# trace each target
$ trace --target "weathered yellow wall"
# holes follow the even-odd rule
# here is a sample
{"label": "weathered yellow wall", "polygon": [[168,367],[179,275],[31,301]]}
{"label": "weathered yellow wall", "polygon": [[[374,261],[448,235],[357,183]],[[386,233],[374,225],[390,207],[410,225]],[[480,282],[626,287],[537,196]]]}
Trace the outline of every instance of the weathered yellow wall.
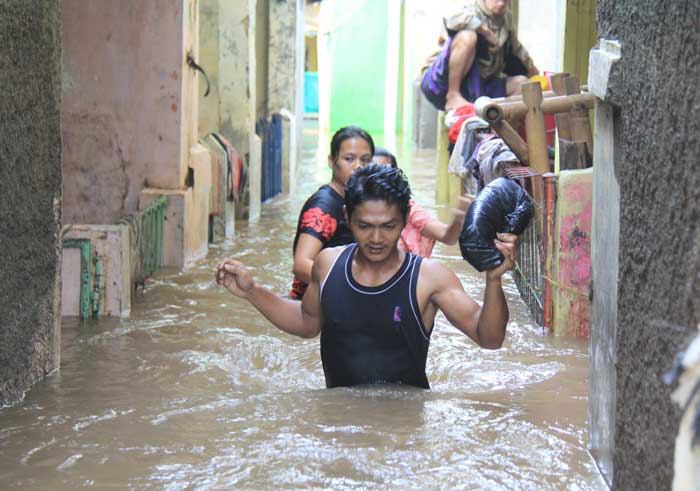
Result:
{"label": "weathered yellow wall", "polygon": [[311,72],[318,72],[318,55],[317,36],[306,36],[305,39],[306,61],[306,71]]}
{"label": "weathered yellow wall", "polygon": [[589,51],[597,43],[596,20],[595,10],[596,6],[596,0],[566,0],[566,13],[564,39],[563,71],[578,77],[582,85],[586,83],[588,76],[588,69]]}

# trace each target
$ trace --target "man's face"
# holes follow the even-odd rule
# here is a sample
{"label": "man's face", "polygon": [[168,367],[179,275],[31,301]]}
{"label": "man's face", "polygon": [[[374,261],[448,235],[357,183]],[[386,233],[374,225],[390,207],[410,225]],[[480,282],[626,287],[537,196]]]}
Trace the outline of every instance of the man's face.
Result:
{"label": "man's face", "polygon": [[405,224],[398,204],[390,204],[382,200],[373,200],[364,202],[356,207],[350,219],[349,227],[363,255],[372,262],[380,262],[388,258],[391,253],[395,250],[402,230]]}
{"label": "man's face", "polygon": [[493,16],[498,17],[503,16],[506,12],[510,0],[485,0],[485,4],[487,8]]}

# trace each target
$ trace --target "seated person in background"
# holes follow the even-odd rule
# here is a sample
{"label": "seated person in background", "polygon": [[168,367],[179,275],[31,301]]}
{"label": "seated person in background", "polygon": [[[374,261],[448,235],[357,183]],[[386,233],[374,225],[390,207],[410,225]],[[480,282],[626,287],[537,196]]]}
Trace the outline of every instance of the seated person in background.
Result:
{"label": "seated person in background", "polygon": [[[402,232],[397,246],[400,250],[412,253],[426,258],[430,257],[436,241],[439,241],[448,245],[453,245],[457,243],[461,232],[465,215],[474,197],[469,196],[461,196],[459,199],[458,208],[454,209],[453,221],[447,225],[436,219],[416,203],[414,199],[410,199],[410,209],[406,224]],[[394,155],[385,148],[377,147],[374,153],[373,162],[385,165],[389,165],[393,168],[398,168],[397,161]]]}
{"label": "seated person in background", "polygon": [[447,36],[441,50],[430,58],[424,72],[421,87],[428,100],[439,110],[451,111],[482,96],[497,98],[520,93],[520,85],[528,80],[526,76],[536,75],[538,71],[526,49],[518,39],[512,14],[508,9],[509,0],[472,0],[460,12],[444,19]]}
{"label": "seated person in background", "polygon": [[279,329],[299,337],[310,338],[321,334],[321,356],[327,387],[332,387],[387,383],[400,383],[429,389],[425,369],[430,338],[436,314],[440,309],[452,324],[483,348],[499,349],[504,341],[509,316],[508,307],[501,284],[501,277],[515,264],[517,235],[499,234],[493,244],[504,254],[503,264],[487,272],[483,306],[479,306],[464,290],[455,273],[439,263],[398,250],[397,245],[409,211],[410,189],[401,170],[375,164],[360,168],[351,176],[346,186],[345,203],[347,220],[356,242],[344,247],[327,248],[319,253],[314,261],[311,281],[301,302],[280,297],[265,287],[257,285],[244,265],[232,259],[225,260],[217,268],[216,281],[236,296],[248,301]]}
{"label": "seated person in background", "polygon": [[293,245],[294,262],[293,267],[294,278],[289,298],[301,300],[310,280],[314,259],[323,248],[353,243],[352,235],[347,226],[343,212],[343,201],[346,182],[354,170],[371,161],[374,151],[374,143],[370,135],[359,127],[349,126],[340,129],[335,133],[331,141],[328,165],[332,170],[332,178],[330,183],[322,186],[306,201],[301,210]]}

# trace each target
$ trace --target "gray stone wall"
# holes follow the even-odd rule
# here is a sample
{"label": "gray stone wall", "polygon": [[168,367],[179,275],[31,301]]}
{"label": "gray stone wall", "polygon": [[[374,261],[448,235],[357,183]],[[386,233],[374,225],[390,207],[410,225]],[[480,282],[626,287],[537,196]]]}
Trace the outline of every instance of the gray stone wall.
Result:
{"label": "gray stone wall", "polygon": [[[669,400],[670,389],[663,384],[661,376],[671,365],[675,353],[684,347],[700,318],[700,176],[697,163],[700,152],[700,101],[698,90],[700,75],[700,30],[696,27],[700,14],[700,4],[695,0],[660,2],[656,0],[598,0],[598,37],[619,40],[623,46],[618,78],[608,100],[620,109],[620,160],[615,172],[620,186],[619,287],[616,351],[616,387],[613,485],[615,489],[669,489],[673,472],[673,445],[678,423],[678,411]],[[594,283],[595,295],[606,295]]]}
{"label": "gray stone wall", "polygon": [[61,94],[60,88],[61,38],[60,3],[35,0],[0,0],[0,128],[0,180],[2,187],[0,194],[0,277],[0,406],[17,401],[29,387],[58,366],[60,333],[58,299],[60,292],[60,260],[61,158],[60,114]]}

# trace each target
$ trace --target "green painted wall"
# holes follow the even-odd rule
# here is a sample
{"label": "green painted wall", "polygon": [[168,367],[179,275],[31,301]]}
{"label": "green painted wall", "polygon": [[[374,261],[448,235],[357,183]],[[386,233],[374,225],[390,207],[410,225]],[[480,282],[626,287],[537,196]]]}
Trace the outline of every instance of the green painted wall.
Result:
{"label": "green painted wall", "polygon": [[382,133],[384,125],[384,105],[388,2],[373,0],[334,0],[333,5],[330,38],[330,56],[332,67],[330,106],[330,129],[332,133],[339,128],[350,124],[359,125],[371,133]]}

